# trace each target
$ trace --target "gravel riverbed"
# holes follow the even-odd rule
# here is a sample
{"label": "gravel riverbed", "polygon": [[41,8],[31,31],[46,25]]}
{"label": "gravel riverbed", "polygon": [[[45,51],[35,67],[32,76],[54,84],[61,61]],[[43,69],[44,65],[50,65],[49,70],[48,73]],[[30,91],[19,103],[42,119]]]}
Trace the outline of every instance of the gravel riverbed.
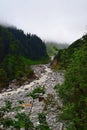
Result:
{"label": "gravel riverbed", "polygon": [[[30,118],[34,125],[35,126],[37,126],[39,123],[38,117],[38,113],[40,113],[44,111],[47,113],[46,118],[48,124],[51,129],[52,130],[61,130],[62,123],[57,121],[57,117],[59,112],[59,109],[61,106],[62,105],[57,94],[56,93],[55,89],[54,91],[54,86],[58,84],[62,84],[64,80],[64,76],[62,72],[55,72],[50,68],[48,64],[46,65],[34,65],[30,67],[34,70],[34,72],[38,78],[28,84],[20,86],[20,87],[15,90],[13,90],[9,88],[4,92],[2,93],[0,93],[0,107],[4,105],[5,104],[5,100],[8,100],[12,102],[12,106],[18,106],[19,104],[18,100],[24,101],[25,104],[32,104],[32,106],[28,106],[24,107],[24,109],[20,112],[30,113]],[[51,99],[53,104],[50,103],[46,105],[44,101],[39,101],[39,99],[33,99],[32,97],[28,97],[25,95],[31,92],[36,88],[39,86],[44,87],[45,89],[45,94],[43,95],[44,99],[48,99],[49,101],[49,103]],[[7,114],[6,116],[12,117],[13,118],[16,113],[15,111]],[[10,128],[6,130],[11,130]],[[47,107],[46,108],[46,109],[43,108]]]}

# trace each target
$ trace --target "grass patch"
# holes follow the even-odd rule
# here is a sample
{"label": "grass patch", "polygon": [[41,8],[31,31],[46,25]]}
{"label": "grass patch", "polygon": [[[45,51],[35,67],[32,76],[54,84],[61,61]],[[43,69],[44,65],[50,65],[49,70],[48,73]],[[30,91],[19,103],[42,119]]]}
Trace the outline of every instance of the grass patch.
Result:
{"label": "grass patch", "polygon": [[45,58],[42,58],[38,60],[33,60],[22,57],[24,58],[22,58],[24,62],[25,63],[29,65],[33,65],[42,64],[49,63],[50,60],[49,57]]}
{"label": "grass patch", "polygon": [[40,95],[41,93],[42,95],[45,94],[45,88],[40,86],[36,88],[32,91],[32,92],[27,94],[26,96],[30,96],[34,99],[38,98]]}
{"label": "grass patch", "polygon": [[43,113],[38,113],[39,123],[40,123],[36,128],[36,130],[51,130],[48,125],[46,121],[46,114],[42,112]]}

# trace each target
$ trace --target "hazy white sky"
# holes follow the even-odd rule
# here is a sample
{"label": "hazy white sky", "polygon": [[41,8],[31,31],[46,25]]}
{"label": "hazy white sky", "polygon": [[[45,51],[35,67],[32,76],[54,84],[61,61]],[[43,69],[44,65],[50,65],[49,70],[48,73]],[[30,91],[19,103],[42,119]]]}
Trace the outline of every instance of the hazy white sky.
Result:
{"label": "hazy white sky", "polygon": [[22,29],[26,32],[36,34],[42,38],[42,39],[51,40],[59,42],[66,42],[70,43],[79,38],[86,32],[87,32],[87,0],[0,0],[0,22],[8,23],[15,26],[20,29]]}

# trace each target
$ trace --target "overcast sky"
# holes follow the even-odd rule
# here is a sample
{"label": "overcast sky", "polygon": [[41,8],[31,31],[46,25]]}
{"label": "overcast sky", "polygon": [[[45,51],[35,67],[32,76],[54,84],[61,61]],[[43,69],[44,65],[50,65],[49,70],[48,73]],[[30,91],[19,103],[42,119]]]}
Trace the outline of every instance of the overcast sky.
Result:
{"label": "overcast sky", "polygon": [[36,34],[45,40],[50,40],[58,42],[66,42],[70,43],[79,38],[86,32],[87,32],[87,0],[0,0],[0,22],[8,23],[15,26],[20,29],[23,29],[25,33],[26,32]]}

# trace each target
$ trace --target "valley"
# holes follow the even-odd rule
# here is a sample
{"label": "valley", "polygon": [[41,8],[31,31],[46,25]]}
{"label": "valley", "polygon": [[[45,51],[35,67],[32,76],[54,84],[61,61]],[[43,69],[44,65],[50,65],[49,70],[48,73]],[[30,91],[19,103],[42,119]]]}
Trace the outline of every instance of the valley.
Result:
{"label": "valley", "polygon": [[[58,108],[60,108],[62,104],[61,103],[58,96],[57,95],[55,89],[54,91],[54,86],[58,84],[62,84],[64,80],[64,77],[63,72],[56,72],[51,69],[49,64],[45,64],[47,65],[35,65],[31,66],[35,74],[38,78],[39,79],[36,79],[30,83],[25,85],[21,86],[15,90],[7,89],[6,92],[1,93],[0,96],[0,107],[6,104],[5,103],[4,101],[9,100],[11,103],[12,101],[12,107],[15,107],[20,105],[19,101],[24,102],[21,104],[26,104],[22,110],[19,112],[25,112],[26,114],[30,114],[30,118],[33,123],[35,127],[38,126],[39,122],[38,117],[38,113],[47,113],[46,118],[46,120],[50,128],[50,129],[55,130],[60,130],[61,124],[61,122],[57,122],[57,117],[59,110]],[[26,95],[32,92],[38,87],[40,87],[45,89],[45,93],[43,95],[41,94],[40,93],[39,97],[34,99],[30,96],[29,97],[27,96]],[[16,114],[15,110],[6,114],[6,117],[9,117],[14,118],[14,117]],[[43,101],[45,100],[48,100],[48,104],[45,104],[47,103]],[[43,97],[42,99],[44,100],[40,101],[39,101],[40,99],[38,98]],[[32,105],[27,105],[30,104]],[[8,128],[7,130],[9,130]]]}

